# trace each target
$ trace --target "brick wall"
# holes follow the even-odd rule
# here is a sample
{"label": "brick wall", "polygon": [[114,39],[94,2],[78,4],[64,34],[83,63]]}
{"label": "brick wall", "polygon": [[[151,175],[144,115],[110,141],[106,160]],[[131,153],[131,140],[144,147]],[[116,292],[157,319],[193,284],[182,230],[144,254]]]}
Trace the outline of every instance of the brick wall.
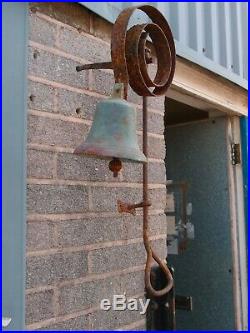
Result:
{"label": "brick wall", "polygon": [[[140,201],[142,197],[142,165],[126,163],[118,179],[113,178],[106,161],[72,155],[73,150],[86,135],[91,125],[96,103],[109,95],[112,90],[113,80],[112,70],[99,70],[76,73],[75,66],[88,62],[110,60],[110,39],[111,25],[76,3],[31,3],[30,10],[28,124],[28,175],[27,262],[26,319],[27,329],[76,329],[145,329],[145,318],[137,312],[100,311],[100,299],[124,293],[128,296],[140,297],[144,295],[144,274],[145,252],[142,242],[142,211],[138,212],[137,216],[119,215],[116,209],[116,200],[120,199],[132,202]],[[164,105],[163,98],[149,99],[149,179],[150,197],[153,205],[150,211],[150,233],[153,245],[163,259],[166,254],[166,219],[164,212],[166,202],[165,177]],[[141,145],[142,131],[142,121],[141,98],[130,92],[129,99],[137,108],[138,122],[138,138]]]}

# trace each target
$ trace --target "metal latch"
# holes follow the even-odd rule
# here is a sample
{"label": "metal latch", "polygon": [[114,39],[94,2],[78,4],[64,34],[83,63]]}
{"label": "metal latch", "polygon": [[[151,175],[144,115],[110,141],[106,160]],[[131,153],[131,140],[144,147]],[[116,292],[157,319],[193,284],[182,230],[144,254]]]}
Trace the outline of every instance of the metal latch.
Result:
{"label": "metal latch", "polygon": [[192,297],[190,296],[184,296],[176,295],[175,298],[175,303],[176,309],[180,310],[191,311],[193,310],[193,306]]}
{"label": "metal latch", "polygon": [[2,328],[4,328],[9,327],[7,326],[11,323],[12,319],[13,318],[6,317],[2,317]]}
{"label": "metal latch", "polygon": [[231,157],[232,165],[236,165],[241,163],[241,153],[240,144],[238,143],[232,143],[231,146]]}

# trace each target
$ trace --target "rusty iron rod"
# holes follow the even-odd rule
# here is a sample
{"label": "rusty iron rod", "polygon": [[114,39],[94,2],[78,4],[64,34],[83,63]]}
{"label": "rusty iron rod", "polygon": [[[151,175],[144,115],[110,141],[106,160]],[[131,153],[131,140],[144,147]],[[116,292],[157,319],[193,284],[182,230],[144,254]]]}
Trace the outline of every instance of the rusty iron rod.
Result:
{"label": "rusty iron rod", "polygon": [[113,67],[112,62],[101,62],[99,63],[95,63],[87,64],[76,66],[76,71],[79,72],[83,70],[96,69],[113,69]]}
{"label": "rusty iron rod", "polygon": [[[148,156],[148,125],[147,102],[147,97],[143,96],[143,152],[146,157]],[[150,252],[151,247],[150,249],[148,234],[148,206],[144,206],[143,209],[143,236],[146,252]],[[143,202],[148,202],[148,163],[143,163]]]}
{"label": "rusty iron rod", "polygon": [[143,202],[136,204],[129,205],[129,207],[133,209],[134,208],[140,208],[146,206],[148,207],[151,206],[151,203],[144,201]]}
{"label": "rusty iron rod", "polygon": [[140,208],[146,206],[151,206],[151,203],[147,202],[142,202],[135,204],[129,204],[125,202],[123,202],[119,200],[117,200],[118,207],[118,211],[121,213],[130,213],[134,215],[136,215],[136,208]]}
{"label": "rusty iron rod", "polygon": [[[111,61],[109,62],[92,63],[88,64],[80,65],[76,66],[76,71],[79,72],[84,70],[97,69],[113,69],[113,65]],[[145,59],[147,64],[149,64],[153,63],[153,58],[149,53],[148,49],[146,50],[145,51]]]}

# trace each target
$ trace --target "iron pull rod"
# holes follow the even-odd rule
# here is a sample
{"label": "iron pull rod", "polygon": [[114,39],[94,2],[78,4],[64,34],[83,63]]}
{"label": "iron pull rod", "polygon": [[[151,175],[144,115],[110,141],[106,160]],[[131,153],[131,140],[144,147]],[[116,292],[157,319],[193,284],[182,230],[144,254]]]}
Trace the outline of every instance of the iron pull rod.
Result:
{"label": "iron pull rod", "polygon": [[[148,126],[147,121],[148,123],[147,104],[147,97],[143,95],[143,152],[147,159],[148,155]],[[148,163],[143,163],[143,202],[148,202]],[[148,207],[144,205],[143,210],[143,237],[145,244],[149,243],[148,234]],[[150,245],[145,245],[146,251],[150,250]]]}
{"label": "iron pull rod", "polygon": [[[160,297],[168,293],[173,287],[173,278],[171,273],[169,269],[165,263],[158,257],[151,247],[151,246],[148,234],[148,209],[149,209],[148,205],[143,205],[143,238],[145,249],[147,253],[146,265],[145,270],[145,286],[147,291],[151,297]],[[151,271],[153,259],[156,261],[163,272],[166,278],[167,284],[163,289],[159,290],[155,290],[151,283]],[[148,118],[147,101],[147,97],[143,95],[143,152],[146,157],[148,156]],[[148,203],[148,163],[143,163],[143,202]]]}

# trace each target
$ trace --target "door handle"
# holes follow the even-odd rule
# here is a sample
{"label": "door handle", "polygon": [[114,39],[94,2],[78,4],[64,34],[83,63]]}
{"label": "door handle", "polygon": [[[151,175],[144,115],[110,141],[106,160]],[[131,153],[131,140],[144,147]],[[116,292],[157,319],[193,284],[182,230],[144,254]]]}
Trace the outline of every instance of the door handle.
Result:
{"label": "door handle", "polygon": [[7,326],[11,323],[12,319],[13,318],[6,317],[2,317],[2,328],[4,328],[9,327]]}

